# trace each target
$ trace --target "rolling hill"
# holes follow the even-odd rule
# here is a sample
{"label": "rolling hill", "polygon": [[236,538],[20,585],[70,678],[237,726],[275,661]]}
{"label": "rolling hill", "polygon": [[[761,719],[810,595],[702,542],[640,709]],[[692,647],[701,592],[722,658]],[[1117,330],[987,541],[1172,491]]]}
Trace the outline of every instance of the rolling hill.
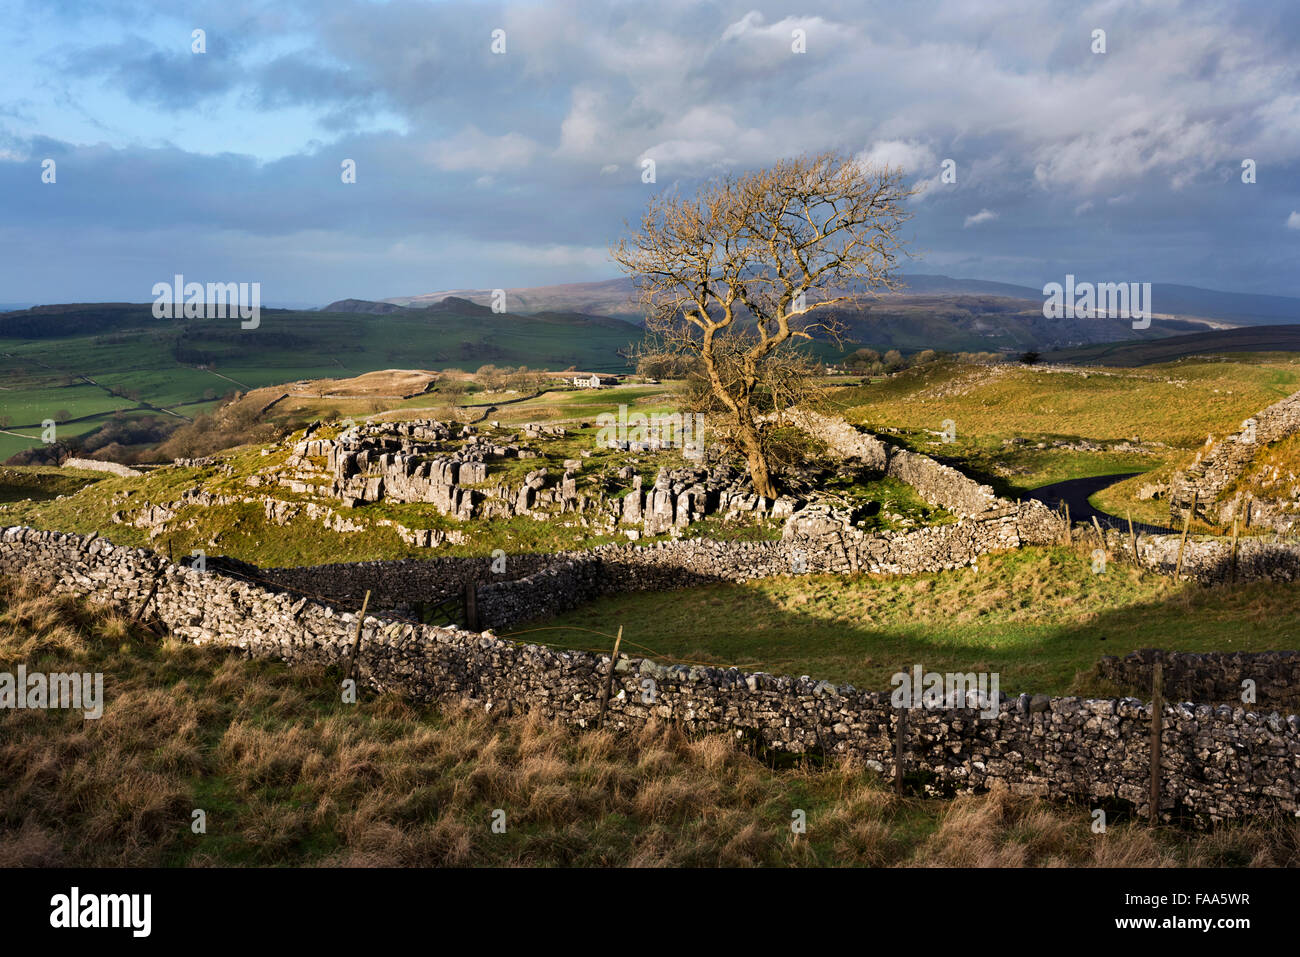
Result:
{"label": "rolling hill", "polygon": [[[1219,291],[1178,284],[1152,283],[1153,311],[1180,320],[1210,320],[1238,325],[1261,325],[1300,322],[1300,298]],[[508,307],[512,312],[571,311],[619,316],[639,321],[642,314],[634,302],[632,281],[627,276],[603,281],[506,289]],[[990,300],[988,312],[1004,312],[1000,300],[1017,300],[1024,309],[1041,314],[1043,298],[1041,287],[931,274],[908,274],[903,277],[904,289],[881,297],[880,302],[924,305],[936,299]],[[411,306],[428,305],[451,295],[485,305],[491,301],[492,289],[460,289],[383,299],[384,303]],[[1064,277],[1048,277],[1057,282]]]}
{"label": "rolling hill", "polygon": [[[380,300],[343,299],[318,310],[262,309],[260,328],[243,331],[236,320],[157,320],[150,304],[90,303],[47,305],[0,313],[0,459],[39,443],[41,422],[56,419],[61,437],[84,435],[112,418],[182,420],[214,408],[219,396],[295,380],[345,377],[388,368],[473,369],[485,364],[557,370],[573,367],[600,372],[626,371],[625,349],[642,337],[629,279],[506,290],[508,313],[491,311],[491,290],[462,290]],[[1300,319],[1300,300],[1155,284],[1152,294],[1157,316],[1148,330],[1136,331],[1126,319],[1049,320],[1042,317],[1041,295],[1032,287],[932,275],[906,276],[907,288],[840,315],[848,328],[844,346],[903,350],[1049,352],[1052,361],[1124,365],[1157,362],[1204,352],[1300,349],[1300,326],[1278,325],[1278,318]],[[829,343],[816,343],[816,356],[831,361],[843,353]],[[1244,328],[1205,332],[1205,326],[1233,322]]]}
{"label": "rolling hill", "polygon": [[1175,361],[1189,356],[1228,353],[1300,352],[1300,325],[1271,325],[1198,332],[1155,340],[1118,342],[1054,351],[1043,356],[1044,362],[1124,367],[1131,367]]}
{"label": "rolling hill", "polygon": [[390,314],[262,309],[259,329],[241,330],[238,320],[161,320],[153,318],[151,304],[78,304],[40,307],[0,315],[0,460],[40,442],[40,423],[56,418],[62,437],[90,432],[115,416],[187,418],[212,409],[221,395],[302,379],[348,377],[386,368],[475,369],[485,364],[559,370],[573,366],[603,372],[628,371],[620,351],[641,337],[638,329],[620,320],[565,312],[542,312],[522,320],[460,299],[424,309],[400,309]]}
{"label": "rolling hill", "polygon": [[[626,277],[597,282],[574,283],[522,288],[509,288],[505,289],[507,309],[512,312],[568,311],[620,317],[639,322],[643,315],[633,299],[633,286],[631,280]],[[401,296],[384,299],[384,303],[417,308],[437,303],[449,297],[467,300],[483,305],[491,304],[493,289],[458,289],[408,296]]]}
{"label": "rolling hill", "polygon": [[929,348],[944,351],[983,351],[1022,352],[1138,338],[1153,339],[1205,328],[1195,321],[1156,316],[1147,330],[1134,330],[1129,319],[1045,319],[1040,303],[997,296],[971,294],[886,296],[862,309],[838,313],[848,328],[847,338],[878,350],[896,348],[906,352]]}

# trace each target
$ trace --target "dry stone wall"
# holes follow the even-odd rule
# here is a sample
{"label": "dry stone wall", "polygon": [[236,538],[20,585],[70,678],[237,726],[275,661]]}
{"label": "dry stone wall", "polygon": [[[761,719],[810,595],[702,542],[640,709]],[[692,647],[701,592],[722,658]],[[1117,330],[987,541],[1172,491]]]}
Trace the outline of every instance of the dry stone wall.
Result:
{"label": "dry stone wall", "polygon": [[1253,682],[1254,704],[1261,708],[1300,709],[1300,651],[1182,653],[1145,649],[1121,657],[1105,656],[1097,665],[1097,675],[1127,688],[1151,687],[1155,661],[1161,661],[1163,686],[1168,697],[1214,702],[1242,702],[1243,682]]}
{"label": "dry stone wall", "polygon": [[1249,494],[1236,496],[1230,500],[1219,504],[1218,523],[1227,527],[1237,518],[1242,529],[1251,527],[1271,529],[1281,534],[1293,535],[1300,524],[1300,484],[1293,484],[1287,490],[1288,496],[1271,500],[1255,498]]}
{"label": "dry stone wall", "polygon": [[[905,771],[922,775],[931,790],[942,792],[986,788],[1001,782],[1014,792],[1090,803],[1125,802],[1143,811],[1149,783],[1149,707],[1134,699],[1094,700],[1023,695],[1004,700],[992,718],[969,710],[911,710],[904,750]],[[150,613],[184,640],[223,645],[253,656],[320,665],[340,664],[348,656],[355,617],[321,604],[218,574],[173,565],[149,551],[119,547],[101,539],[21,528],[0,530],[0,572],[33,576],[53,589],[132,608],[158,584]],[[608,722],[619,729],[634,729],[652,719],[680,722],[686,731],[748,733],[771,749],[800,753],[852,754],[884,773],[892,773],[896,712],[887,695],[821,681],[713,668],[660,665],[650,660],[621,657],[616,664]],[[593,724],[609,657],[513,643],[495,637],[368,616],[363,622],[359,679],[369,689],[399,693],[421,702],[471,701],[492,712],[533,711],[581,727]],[[1163,708],[1161,816],[1217,821],[1248,815],[1295,815],[1300,787],[1300,719],[1222,706],[1179,704]],[[105,692],[112,701],[113,681],[109,674]]]}
{"label": "dry stone wall", "polygon": [[947,509],[960,517],[976,517],[1015,504],[997,496],[989,486],[980,484],[957,469],[945,465],[925,455],[894,446],[868,433],[861,432],[843,419],[808,411],[791,409],[785,413],[787,420],[826,442],[827,446],[842,457],[854,460],[912,486],[927,503]]}
{"label": "dry stone wall", "polygon": [[1261,411],[1244,423],[1242,429],[1214,445],[1206,452],[1199,453],[1195,462],[1186,469],[1175,473],[1170,482],[1169,499],[1171,518],[1177,521],[1182,517],[1182,511],[1196,501],[1198,513],[1203,512],[1213,520],[1231,520],[1232,510],[1219,511],[1211,508],[1223,491],[1245,472],[1260,448],[1300,432],[1300,392],[1297,392]]}
{"label": "dry stone wall", "polygon": [[367,590],[375,608],[402,611],[462,594],[468,582],[478,582],[477,599],[480,621],[498,629],[565,611],[600,596],[629,591],[674,589],[720,581],[740,581],[788,574],[852,572],[902,574],[966,567],[988,552],[1057,541],[1062,531],[1058,516],[1044,505],[1030,501],[984,517],[905,532],[884,532],[869,536],[829,511],[805,511],[790,518],[782,541],[724,542],[706,539],[685,539],[647,544],[612,544],[576,552],[510,555],[498,564],[492,558],[464,557],[334,564],[311,567],[246,569],[243,574],[262,583],[348,605],[358,605]]}
{"label": "dry stone wall", "polygon": [[[1208,584],[1259,580],[1285,582],[1300,580],[1300,545],[1281,541],[1271,541],[1256,537],[1239,539],[1234,563],[1232,540],[1223,538],[1200,540],[1189,539],[1184,548],[1181,575]],[[1139,537],[1138,552],[1141,565],[1164,574],[1173,574],[1178,566],[1180,535],[1154,535]],[[1131,547],[1126,546],[1127,553],[1131,555]]]}
{"label": "dry stone wall", "polygon": [[124,477],[142,475],[141,471],[119,463],[108,461],[69,457],[61,463],[63,468],[105,472]]}
{"label": "dry stone wall", "polygon": [[372,608],[406,610],[421,602],[438,602],[463,594],[466,585],[474,581],[480,585],[525,577],[561,561],[561,556],[550,553],[510,555],[500,573],[493,571],[493,559],[485,557],[444,557],[418,560],[378,561],[280,568],[256,568],[248,565],[247,577],[266,585],[283,588],[302,594],[319,596],[325,600],[347,606],[359,606],[366,591],[371,593]]}
{"label": "dry stone wall", "polygon": [[614,545],[561,556],[558,562],[517,580],[494,583],[478,590],[478,608],[483,621],[498,629],[560,613],[600,596],[640,590],[667,590],[720,581],[742,581],[779,575],[831,573],[907,574],[968,566],[986,553],[1053,541],[1060,535],[1054,511],[1032,501],[982,521],[968,520],[901,533],[866,534],[828,512],[798,513],[789,520],[782,541],[726,542],[698,539],[658,543],[652,546]]}

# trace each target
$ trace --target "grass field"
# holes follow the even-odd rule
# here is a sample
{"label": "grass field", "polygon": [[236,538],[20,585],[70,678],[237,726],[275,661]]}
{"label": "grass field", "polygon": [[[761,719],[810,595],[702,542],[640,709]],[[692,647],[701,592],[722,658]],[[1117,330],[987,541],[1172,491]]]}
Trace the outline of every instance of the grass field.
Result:
{"label": "grass field", "polygon": [[[916,450],[950,462],[991,485],[1004,496],[1018,497],[1037,487],[1070,478],[1139,472],[1148,474],[1124,481],[1092,497],[1094,505],[1116,515],[1156,524],[1169,523],[1167,503],[1137,499],[1137,490],[1151,481],[1166,481],[1175,469],[1188,465],[1209,434],[1219,437],[1237,430],[1244,419],[1300,388],[1300,357],[1290,353],[1193,358],[1137,368],[1069,368],[1007,364],[990,367],[944,361],[917,367],[868,386],[833,390],[831,404],[849,419]],[[1109,447],[1136,439],[1142,443],[1141,452],[1113,450]],[[946,444],[940,436],[946,419],[955,426],[955,440]],[[1107,447],[1098,451],[1076,448],[1084,439]]]}
{"label": "grass field", "polygon": [[[1091,833],[1089,808],[1013,799],[1003,791],[946,801],[896,796],[873,773],[852,763],[776,769],[729,737],[691,739],[666,726],[631,737],[575,732],[532,718],[490,720],[480,713],[418,708],[389,696],[343,705],[332,671],[296,670],[157,638],[116,617],[0,580],[0,666],[105,672],[108,708],[98,723],[55,712],[10,714],[0,755],[0,865],[670,865],[1065,866],[1300,865],[1300,829],[1296,824],[1225,827],[1203,835],[1113,821],[1105,836]],[[891,675],[919,664],[929,670],[998,672],[1002,692],[1146,696],[1148,689],[1107,686],[1092,675],[1097,658],[1142,649],[1254,651],[1293,648],[1300,585],[1261,584],[1208,588],[1133,569],[1115,559],[1097,576],[1083,547],[1027,549],[982,557],[977,568],[911,576],[802,576],[606,598],[551,620],[512,629],[514,639],[605,652],[620,625],[628,654],[799,675],[889,691]],[[1064,478],[1146,471],[1094,499],[1121,515],[1141,482],[1167,474],[1205,440],[1296,388],[1291,356],[1261,361],[1194,360],[1105,374],[1009,366],[993,373],[941,363],[831,394],[851,418],[921,451],[949,458],[1011,495]],[[0,522],[87,533],[183,555],[196,547],[270,566],[429,555],[383,527],[339,535],[305,519],[275,527],[258,504],[186,509],[163,538],[109,520],[113,510],[174,500],[194,485],[229,494],[249,492],[243,477],[286,456],[246,445],[223,454],[234,475],[215,469],[166,469],[133,478],[41,468],[0,469]],[[528,421],[563,423],[571,432],[537,459],[494,464],[492,481],[580,456],[585,475],[613,469],[631,460],[595,447],[595,416],[624,404],[638,411],[678,411],[677,385],[668,383],[586,392],[557,391],[502,406],[489,417],[512,429]],[[435,554],[550,551],[605,542],[574,523],[522,519],[469,526],[471,542]],[[883,503],[874,527],[893,527],[890,511],[917,521],[951,521],[890,479],[838,491]],[[429,506],[384,503],[353,510],[353,518],[391,518],[411,527],[464,528]],[[1300,464],[1292,442],[1278,444],[1246,481],[1260,485]],[[715,537],[773,537],[776,526],[727,526],[713,518],[687,531]],[[385,403],[388,418],[424,417],[444,399],[435,394]],[[1147,453],[1057,448],[1053,441],[1121,441],[1138,436]],[[796,838],[788,827],[794,807],[808,812],[808,835]],[[944,418],[957,422],[957,442],[945,445],[936,435]],[[671,461],[636,456],[643,478]],[[189,831],[194,808],[207,812],[208,834]],[[491,813],[506,810],[507,834],[492,834]],[[1164,502],[1140,503],[1165,522]],[[462,403],[492,402],[497,396],[477,392]]]}
{"label": "grass field", "polygon": [[1300,325],[1283,325],[1251,326],[1220,330],[1193,332],[1172,337],[1098,344],[1049,352],[1042,359],[1047,362],[1128,367],[1165,363],[1196,356],[1229,354],[1246,362],[1252,358],[1267,359],[1279,353],[1300,353]]}
{"label": "grass field", "polygon": [[61,495],[71,495],[105,478],[107,473],[55,467],[28,467],[16,468],[0,466],[0,503],[14,502],[26,499],[44,501],[56,498]]}
{"label": "grass field", "polygon": [[943,361],[906,371],[882,383],[838,395],[835,401],[856,421],[869,428],[898,427],[939,432],[945,419],[954,420],[958,440],[1019,436],[1122,440],[1134,437],[1185,448],[1204,442],[1207,433],[1223,434],[1237,429],[1244,418],[1300,389],[1300,359],[1286,354],[1270,356],[1266,361],[1202,359],[1136,369],[1068,370],[1010,364],[992,367],[970,367]]}
{"label": "grass field", "polygon": [[[163,538],[150,538],[148,531],[110,521],[116,511],[177,501],[183,491],[201,486],[205,491],[230,496],[250,495],[245,479],[258,470],[283,463],[288,453],[283,447],[264,457],[260,446],[241,446],[219,456],[234,472],[228,476],[217,469],[162,469],[137,477],[100,476],[97,484],[54,501],[55,494],[27,494],[23,489],[39,489],[51,470],[32,469],[0,508],[0,523],[104,535],[115,542],[187,554],[193,548],[212,550],[264,566],[427,557],[429,551],[406,544],[393,528],[374,526],[358,532],[338,533],[302,516],[282,526],[269,521],[259,503],[184,507]],[[614,475],[630,463],[649,487],[660,469],[696,465],[676,449],[630,455],[598,445],[600,414],[615,416],[621,404],[638,413],[679,412],[676,383],[654,386],[638,385],[591,391],[552,391],[526,401],[503,406],[490,417],[509,430],[525,422],[563,423],[568,434],[535,443],[538,457],[491,461],[484,486],[520,483],[526,474],[542,467],[560,475],[567,461],[580,461],[579,476],[596,481],[615,497],[628,484]],[[465,524],[440,514],[432,504],[379,502],[360,506],[346,513],[362,525],[384,518],[414,528],[469,533],[466,544],[439,546],[438,555],[487,555],[499,547],[511,553],[558,551],[628,540],[620,534],[597,533],[572,514],[541,522],[529,517]],[[861,480],[833,479],[825,489],[861,507],[863,527],[869,530],[895,530],[954,521],[954,515],[924,502],[912,489],[891,478]],[[780,535],[780,521],[728,522],[716,514],[686,528],[686,535],[725,539],[770,539]],[[316,499],[277,486],[270,494],[287,502],[318,501],[339,510],[342,503],[328,497]],[[429,416],[429,412],[408,408],[381,415],[384,420]],[[340,431],[337,425],[324,427],[317,435],[328,438]],[[249,396],[259,402],[268,401],[271,390]],[[437,401],[436,393],[403,401]],[[294,414],[311,412],[310,403]]]}
{"label": "grass field", "polygon": [[[633,324],[572,314],[526,317],[480,311],[419,311],[404,315],[375,315],[263,310],[259,328],[241,331],[237,320],[154,320],[147,305],[128,311],[87,308],[79,323],[60,316],[38,316],[40,338],[7,338],[0,327],[0,413],[17,425],[38,423],[64,409],[74,417],[96,416],[69,426],[66,436],[82,435],[103,423],[112,411],[151,406],[193,416],[194,405],[224,394],[308,379],[334,378],[389,368],[475,368],[488,363],[544,369],[577,368],[603,372],[628,370],[618,351],[641,339],[641,330]],[[0,433],[0,454],[5,456],[39,443]],[[112,397],[111,389],[139,398]],[[72,334],[57,334],[65,326]]]}
{"label": "grass field", "polygon": [[1004,693],[1085,694],[1146,693],[1150,689],[1119,689],[1100,684],[1090,672],[1099,658],[1151,647],[1188,651],[1256,651],[1295,648],[1293,623],[1300,612],[1300,586],[1264,583],[1228,588],[1205,588],[1110,561],[1104,574],[1094,575],[1084,549],[1028,548],[981,558],[978,568],[901,577],[827,575],[778,578],[657,593],[635,593],[601,599],[549,621],[521,625],[515,638],[582,648],[603,648],[610,642],[590,632],[613,633],[621,624],[628,654],[812,677],[887,692],[892,675],[918,664],[936,671],[999,672]]}
{"label": "grass field", "polygon": [[[370,526],[362,532],[337,533],[301,515],[282,527],[267,520],[262,505],[249,503],[182,507],[167,534],[152,539],[147,530],[111,522],[112,513],[144,504],[176,502],[184,490],[199,486],[218,494],[244,494],[243,476],[277,458],[260,456],[258,448],[237,449],[223,458],[237,469],[235,476],[225,476],[210,468],[163,469],[134,478],[92,473],[91,481],[60,469],[9,468],[0,473],[0,525],[22,525],[88,534],[96,531],[116,543],[183,555],[198,547],[267,567],[429,557],[429,550],[405,544],[394,529],[372,523],[384,518],[410,527],[469,532],[466,544],[440,546],[435,554],[487,556],[499,547],[512,554],[559,551],[627,541],[624,537],[596,534],[571,515],[544,522],[526,516],[466,525],[441,514],[430,504],[371,503],[346,513],[351,520]],[[845,491],[846,497],[880,503],[880,508],[862,519],[867,529],[902,529],[909,524],[952,522],[951,514],[922,502],[911,489],[892,479],[880,479]],[[687,526],[685,535],[723,540],[753,540],[780,537],[780,524],[758,520],[726,522],[718,515]],[[543,464],[560,469],[565,455],[576,454],[565,445],[542,458],[507,463],[514,480]],[[599,469],[616,460],[608,453],[586,460],[584,468]],[[310,498],[279,487],[274,496],[288,502],[307,502]],[[646,458],[643,478],[652,482],[657,464]],[[667,540],[667,535],[642,541]],[[500,471],[490,481],[500,481]]]}
{"label": "grass field", "polygon": [[[1093,503],[1114,514],[1162,525],[1170,521],[1164,501],[1138,501],[1136,491],[1146,482],[1163,479],[1188,460],[1209,431],[1221,435],[1296,386],[1297,367],[1292,356],[1264,360],[1189,360],[1164,367],[1112,370],[1047,370],[1013,364],[994,367],[937,362],[861,386],[833,388],[831,406],[895,441],[950,462],[994,486],[1000,494],[1016,498],[1039,486],[1069,478],[1137,472],[1145,473],[1095,495]],[[80,532],[97,531],[125,544],[215,549],[265,566],[421,556],[427,552],[406,545],[391,528],[339,534],[302,520],[276,527],[254,505],[187,510],[168,540],[150,540],[144,531],[110,523],[109,516],[124,504],[111,498],[136,490],[133,501],[170,502],[195,483],[224,494],[245,493],[244,476],[279,459],[259,456],[255,447],[226,454],[237,474],[228,478],[211,473],[171,473],[139,479],[109,479],[64,500],[5,506],[0,521]],[[582,457],[584,476],[609,473],[632,460],[648,483],[659,467],[688,464],[678,454],[629,456],[596,447],[597,417],[623,406],[642,413],[681,411],[680,382],[591,390],[553,390],[521,401],[518,393],[475,390],[460,399],[470,416],[486,414],[509,429],[530,421],[563,424],[570,434],[544,444],[542,458],[492,463],[488,483],[515,482],[537,467],[562,471],[565,460]],[[518,520],[471,526],[473,545],[441,547],[444,554],[548,551],[601,544],[615,539],[588,533],[580,524]],[[884,501],[873,528],[899,527],[886,517],[895,511],[915,522],[943,522],[952,518],[888,483],[839,490],[851,498]],[[446,413],[448,398],[435,391],[407,399],[377,400],[358,395],[356,418],[363,421],[385,407],[380,419],[417,418]],[[429,506],[380,504],[359,509],[358,517],[388,518],[413,528],[464,529]],[[290,415],[299,419],[350,411],[349,399],[300,397]],[[730,527],[711,519],[690,532],[718,537],[772,537],[774,529]],[[945,418],[956,423],[956,441],[944,444],[937,434]],[[1136,437],[1145,441],[1140,451],[1118,451],[1109,447]],[[271,388],[247,397],[256,404],[268,402],[281,391]],[[1284,450],[1275,455],[1284,479],[1294,464]],[[407,377],[393,386],[416,388],[429,377]],[[279,488],[274,494],[289,501],[300,497]],[[1084,439],[1102,445],[1098,450],[1077,447]]]}
{"label": "grass field", "polygon": [[[0,866],[559,866],[1294,866],[1300,862],[1300,826],[1293,822],[1222,827],[1208,833],[1145,827],[1113,816],[1104,835],[1092,834],[1090,809],[1012,797],[1004,790],[947,801],[894,795],[876,775],[851,762],[777,770],[741,749],[730,735],[690,739],[672,727],[653,727],[635,736],[573,731],[532,717],[491,720],[479,712],[418,708],[390,696],[341,703],[336,673],[244,659],[219,649],[159,639],[120,616],[0,578],[0,668],[105,674],[103,718],[85,721],[79,711],[21,710],[7,715],[0,749]],[[791,832],[795,809],[806,812],[806,834]],[[505,812],[506,831],[492,833],[493,811]],[[195,810],[204,811],[206,832],[192,831]]]}

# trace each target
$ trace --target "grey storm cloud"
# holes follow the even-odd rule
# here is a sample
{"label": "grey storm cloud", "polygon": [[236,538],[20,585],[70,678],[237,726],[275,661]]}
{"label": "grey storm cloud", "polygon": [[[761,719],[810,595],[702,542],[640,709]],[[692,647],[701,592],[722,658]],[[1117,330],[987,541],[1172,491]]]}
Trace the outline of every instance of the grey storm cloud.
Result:
{"label": "grey storm cloud", "polygon": [[247,44],[234,42],[225,35],[214,35],[207,43],[207,54],[201,57],[192,55],[188,49],[165,50],[135,35],[118,42],[63,52],[58,58],[59,69],[65,74],[99,77],[134,101],[171,110],[189,109],[209,98],[221,95],[233,89],[239,81],[238,53]]}
{"label": "grey storm cloud", "polygon": [[[617,237],[655,189],[689,189],[706,177],[813,150],[838,149],[902,167],[919,189],[911,231],[925,270],[1040,283],[1067,272],[1137,272],[1132,278],[1300,294],[1300,231],[1286,226],[1300,199],[1300,18],[1295,4],[1045,2],[825,3],[812,10],[765,3],[600,3],[253,2],[187,3],[184,16],[208,29],[208,57],[162,49],[130,28],[149,8],[104,3],[100,15],[123,22],[128,39],[60,49],[48,59],[52,84],[88,79],[140,106],[167,113],[230,107],[255,113],[305,108],[315,117],[316,134],[285,145],[281,158],[259,161],[225,138],[220,153],[196,153],[140,140],[78,145],[5,133],[0,142],[0,180],[8,197],[0,227],[93,228],[121,243],[168,226],[211,230],[239,259],[241,235],[264,268],[300,253],[305,235],[325,249],[356,247],[356,262],[403,261],[406,250],[449,248],[413,279],[444,286],[473,285],[488,268],[506,273],[502,286],[553,267],[550,281],[593,277],[595,255]],[[61,181],[54,196],[33,185],[32,158],[60,156]],[[342,158],[357,160],[358,183],[344,188],[337,175]],[[0,101],[0,134],[10,113],[30,112],[23,103]],[[1257,184],[1241,183],[1241,161],[1258,162]],[[490,52],[491,32],[505,29],[507,54]],[[657,183],[641,183],[641,162],[655,161]],[[1106,30],[1106,53],[1091,52],[1094,29]],[[452,238],[482,244],[458,260]],[[954,162],[956,183],[940,179],[944,160]],[[800,31],[807,52],[791,50]]]}

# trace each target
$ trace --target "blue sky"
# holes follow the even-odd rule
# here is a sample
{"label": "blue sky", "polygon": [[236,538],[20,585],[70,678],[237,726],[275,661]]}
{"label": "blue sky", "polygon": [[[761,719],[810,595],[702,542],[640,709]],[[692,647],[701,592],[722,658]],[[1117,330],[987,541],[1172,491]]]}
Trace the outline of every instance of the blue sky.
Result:
{"label": "blue sky", "polygon": [[[179,272],[196,281],[260,281],[266,303],[301,303],[602,279],[617,275],[606,252],[655,190],[691,190],[709,175],[764,165],[784,155],[834,148],[897,165],[922,188],[909,229],[918,258],[907,270],[1041,285],[1070,273],[1099,281],[1179,282],[1231,290],[1300,296],[1300,6],[1292,2],[1076,2],[949,0],[787,6],[752,2],[587,2],[487,3],[350,0],[180,0],[164,4],[2,0],[0,110],[0,302],[150,301],[152,285]],[[340,182],[344,159],[356,161],[357,183]],[[1256,183],[1241,182],[1243,159],[1256,161]],[[940,181],[943,160],[956,162],[956,184]],[[656,183],[642,183],[641,160],[656,163]],[[206,53],[191,52],[194,29],[206,31]],[[55,160],[56,183],[40,180],[45,159]],[[496,29],[505,30],[506,53],[490,51]],[[1106,32],[1106,53],[1092,52],[1096,29]],[[806,36],[806,53],[791,51],[796,29]]]}

